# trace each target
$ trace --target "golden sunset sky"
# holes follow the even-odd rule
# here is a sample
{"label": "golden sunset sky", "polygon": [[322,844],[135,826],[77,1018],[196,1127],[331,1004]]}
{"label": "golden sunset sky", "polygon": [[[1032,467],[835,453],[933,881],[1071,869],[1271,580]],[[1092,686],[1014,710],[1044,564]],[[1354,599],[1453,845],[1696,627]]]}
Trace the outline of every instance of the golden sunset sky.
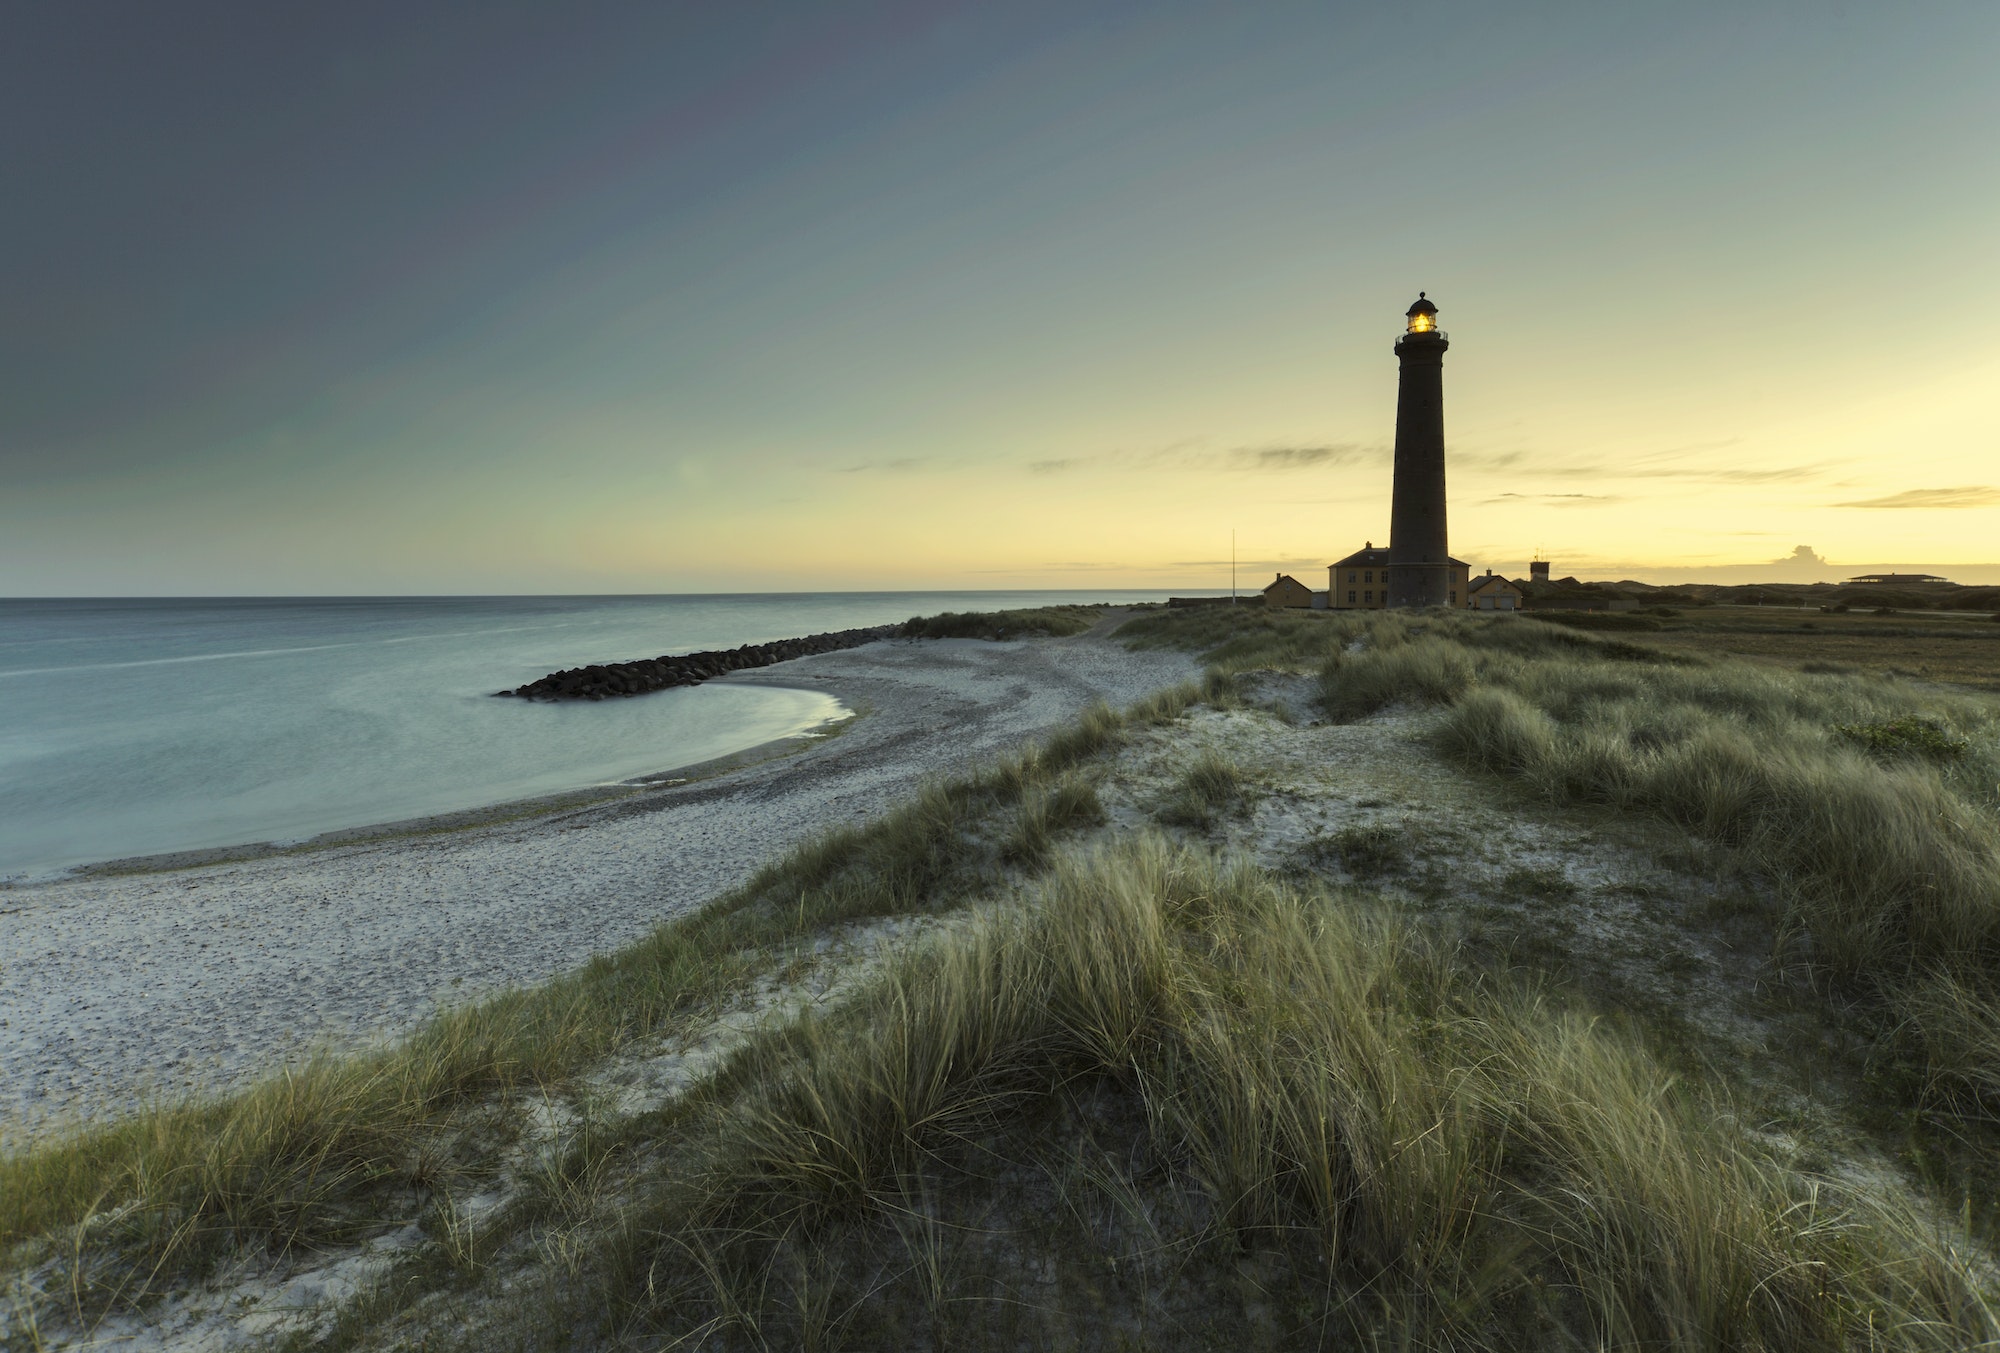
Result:
{"label": "golden sunset sky", "polygon": [[1539,548],[1566,574],[1659,581],[1835,578],[1892,565],[2000,582],[2000,81],[2000,6],[1724,5],[362,6],[298,15],[241,7],[131,7],[115,25],[47,6],[0,55],[10,194],[0,306],[0,591],[11,595],[809,590],[856,588],[1226,586],[1232,530],[1247,584],[1386,541],[1397,370],[1390,345],[1420,287],[1441,307],[1453,553],[1513,573]]}

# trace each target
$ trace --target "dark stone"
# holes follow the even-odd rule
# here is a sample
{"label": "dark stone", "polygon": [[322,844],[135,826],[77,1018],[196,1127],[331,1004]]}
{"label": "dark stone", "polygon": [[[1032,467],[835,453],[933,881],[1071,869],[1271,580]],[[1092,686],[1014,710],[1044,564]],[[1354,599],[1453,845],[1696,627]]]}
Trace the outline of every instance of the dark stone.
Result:
{"label": "dark stone", "polygon": [[732,671],[765,666],[803,656],[838,651],[895,636],[899,627],[891,625],[825,633],[765,644],[747,645],[729,651],[709,651],[562,670],[498,695],[547,700],[621,698],[669,688],[694,685]]}

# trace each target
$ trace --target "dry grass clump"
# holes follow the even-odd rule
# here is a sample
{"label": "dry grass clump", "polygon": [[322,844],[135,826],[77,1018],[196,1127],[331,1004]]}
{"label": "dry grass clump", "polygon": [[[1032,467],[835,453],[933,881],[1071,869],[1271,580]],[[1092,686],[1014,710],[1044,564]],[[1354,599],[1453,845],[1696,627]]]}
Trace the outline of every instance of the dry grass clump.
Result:
{"label": "dry grass clump", "polygon": [[1250,806],[1250,787],[1241,768],[1212,750],[1201,754],[1174,783],[1158,813],[1158,819],[1168,824],[1203,831],[1213,827],[1220,817],[1245,814]]}
{"label": "dry grass clump", "polygon": [[1260,872],[1142,840],[1103,857],[1059,862],[1032,908],[947,935],[902,961],[851,1007],[765,1040],[739,1057],[705,1109],[663,1137],[648,1197],[606,1222],[589,1271],[535,1297],[551,1335],[568,1339],[608,1307],[620,1343],[715,1348],[1027,1347],[1964,1348],[1997,1333],[1950,1235],[1908,1213],[1772,1162],[1730,1126],[1730,1118],[1599,1023],[1461,967],[1437,943],[1354,898],[1294,893]]}
{"label": "dry grass clump", "polygon": [[1047,787],[1033,788],[1024,794],[1016,811],[1013,826],[1001,849],[1008,861],[1033,869],[1047,864],[1058,838],[1065,833],[1102,824],[1107,817],[1093,784],[1070,775]]}
{"label": "dry grass clump", "polygon": [[1473,679],[1473,663],[1463,646],[1445,638],[1423,635],[1412,639],[1400,630],[1384,628],[1366,645],[1353,652],[1338,650],[1327,655],[1320,669],[1320,700],[1328,715],[1337,720],[1353,719],[1396,703],[1443,704],[1455,699]]}
{"label": "dry grass clump", "polygon": [[1134,649],[1182,648],[1201,652],[1212,674],[1227,675],[1250,670],[1313,671],[1328,652],[1367,630],[1367,618],[1344,612],[1213,606],[1156,612],[1134,618],[1120,627],[1116,635]]}

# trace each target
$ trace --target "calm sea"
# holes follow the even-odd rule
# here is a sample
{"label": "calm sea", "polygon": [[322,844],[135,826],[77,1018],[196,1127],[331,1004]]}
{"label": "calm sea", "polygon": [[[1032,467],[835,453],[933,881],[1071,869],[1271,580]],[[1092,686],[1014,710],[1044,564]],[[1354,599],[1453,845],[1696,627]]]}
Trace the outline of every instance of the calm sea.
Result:
{"label": "calm sea", "polygon": [[739,645],[891,621],[944,610],[988,610],[1055,602],[1153,599],[1161,594],[1123,591],[476,598],[0,600],[0,879],[34,878],[85,862],[195,848],[302,839],[318,833],[604,784],[708,759],[813,728],[843,711],[823,693],[714,684],[601,703],[551,704],[495,699],[489,694],[561,667]]}

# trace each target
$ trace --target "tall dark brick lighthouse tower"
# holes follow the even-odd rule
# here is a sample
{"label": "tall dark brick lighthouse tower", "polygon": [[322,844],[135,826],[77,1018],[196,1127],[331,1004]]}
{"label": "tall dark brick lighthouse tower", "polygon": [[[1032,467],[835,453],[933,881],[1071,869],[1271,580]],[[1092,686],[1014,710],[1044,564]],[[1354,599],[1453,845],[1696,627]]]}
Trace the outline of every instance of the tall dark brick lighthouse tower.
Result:
{"label": "tall dark brick lighthouse tower", "polygon": [[1448,347],[1447,335],[1436,327],[1437,307],[1421,295],[1407,312],[1407,331],[1394,343],[1400,366],[1393,476],[1387,602],[1390,607],[1446,606],[1453,576],[1447,542],[1446,497],[1441,377],[1443,356]]}

